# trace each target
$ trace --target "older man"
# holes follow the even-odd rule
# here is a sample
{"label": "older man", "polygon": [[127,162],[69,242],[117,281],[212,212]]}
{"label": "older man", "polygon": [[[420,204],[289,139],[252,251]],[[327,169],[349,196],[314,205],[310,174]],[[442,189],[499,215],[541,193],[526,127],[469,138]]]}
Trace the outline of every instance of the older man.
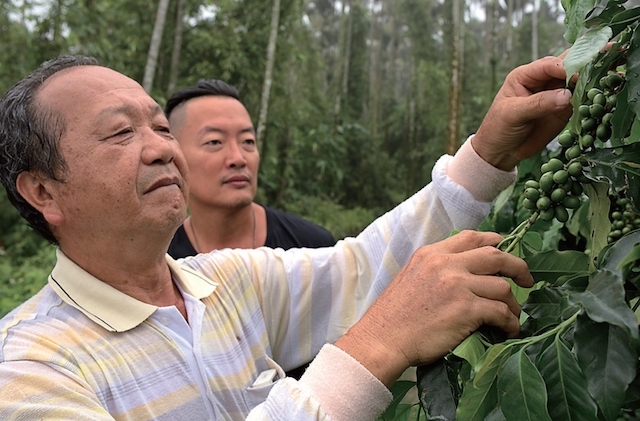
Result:
{"label": "older man", "polygon": [[[492,248],[501,238],[498,234],[466,231],[442,241],[453,230],[477,226],[486,213],[497,188],[509,184],[515,163],[543,147],[563,126],[570,113],[569,97],[562,88],[565,76],[559,58],[547,58],[518,69],[509,76],[476,136],[453,157],[444,156],[434,168],[434,182],[373,223],[358,237],[341,241],[333,248],[280,250],[260,249],[218,251],[177,262],[165,254],[174,232],[185,218],[188,178],[185,160],[159,106],[132,80],[85,57],[63,56],[44,65],[10,89],[0,101],[0,175],[11,200],[33,227],[60,247],[47,287],[0,321],[0,419],[166,420],[185,419],[294,419],[373,420],[391,400],[388,388],[407,367],[434,362],[482,324],[496,325],[512,337],[519,333],[518,305],[503,274],[524,287],[533,283],[524,261]],[[316,357],[299,381],[284,376],[282,371]]]}

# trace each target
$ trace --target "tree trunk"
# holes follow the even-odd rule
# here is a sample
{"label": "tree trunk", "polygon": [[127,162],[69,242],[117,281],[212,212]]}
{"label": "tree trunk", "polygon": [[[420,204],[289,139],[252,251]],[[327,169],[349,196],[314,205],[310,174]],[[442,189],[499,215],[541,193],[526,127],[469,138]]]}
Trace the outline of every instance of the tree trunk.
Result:
{"label": "tree trunk", "polygon": [[[349,15],[347,23],[347,27],[345,35],[346,39],[346,44],[343,50],[343,56],[341,62],[341,74],[342,78],[336,96],[334,108],[334,120],[338,126],[342,120],[340,116],[342,98],[346,97],[348,86],[348,82],[350,58],[351,49],[352,31],[353,21],[352,0],[348,0],[349,11]],[[344,16],[344,2],[343,5],[343,11],[342,15]]]}
{"label": "tree trunk", "polygon": [[153,85],[153,81],[157,64],[160,47],[165,23],[169,0],[159,0],[159,3],[155,22],[150,45],[143,79],[143,87],[146,92],[150,93]]}
{"label": "tree trunk", "polygon": [[506,44],[507,64],[507,68],[512,69],[513,67],[513,39],[514,33],[513,22],[514,0],[507,0],[507,31]]}
{"label": "tree trunk", "polygon": [[183,30],[184,26],[183,21],[184,14],[185,0],[178,0],[176,15],[176,19],[174,41],[172,51],[171,63],[169,81],[167,89],[169,96],[175,91],[177,83],[178,76],[182,41],[183,37]]}
{"label": "tree trunk", "polygon": [[532,61],[534,61],[539,57],[538,48],[538,0],[533,0],[533,6],[531,22],[532,26],[531,31],[531,36],[532,42],[531,46],[532,52]]}
{"label": "tree trunk", "polygon": [[269,102],[270,90],[272,82],[275,52],[278,33],[280,10],[280,0],[274,0],[273,4],[269,39],[267,52],[267,56],[263,88],[261,100],[261,104],[256,135],[257,143],[260,145],[263,141],[267,118]]}
{"label": "tree trunk", "polygon": [[453,155],[457,150],[459,146],[460,118],[460,97],[462,81],[461,78],[461,59],[462,55],[461,46],[462,31],[463,25],[461,25],[461,12],[462,0],[452,0],[452,28],[451,69],[450,95],[449,108],[448,131],[447,137],[446,153]]}
{"label": "tree trunk", "polygon": [[[370,83],[370,118],[369,118],[371,130],[372,138],[376,139],[378,132],[378,117],[380,105],[381,77],[381,61],[383,38],[383,30],[381,22],[383,18],[384,10],[384,4],[378,13],[373,12],[371,23],[371,34],[370,75],[369,79]],[[374,5],[372,1],[372,10],[374,9]]]}

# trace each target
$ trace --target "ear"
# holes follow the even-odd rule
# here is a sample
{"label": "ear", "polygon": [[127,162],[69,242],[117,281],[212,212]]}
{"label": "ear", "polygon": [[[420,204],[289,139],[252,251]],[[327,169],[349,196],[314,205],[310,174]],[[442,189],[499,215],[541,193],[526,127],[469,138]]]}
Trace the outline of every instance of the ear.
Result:
{"label": "ear", "polygon": [[47,222],[55,227],[61,225],[64,221],[64,215],[55,198],[56,194],[52,184],[57,182],[48,178],[44,178],[31,172],[23,172],[18,175],[16,182],[16,187],[20,195],[32,206],[42,214]]}

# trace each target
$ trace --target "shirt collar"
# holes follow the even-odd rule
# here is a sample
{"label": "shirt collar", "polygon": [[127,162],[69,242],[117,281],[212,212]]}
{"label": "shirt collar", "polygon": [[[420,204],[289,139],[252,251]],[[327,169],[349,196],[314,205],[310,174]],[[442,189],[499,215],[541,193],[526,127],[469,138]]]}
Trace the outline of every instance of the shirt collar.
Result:
{"label": "shirt collar", "polygon": [[[125,294],[91,275],[71,260],[58,248],[56,252],[57,262],[48,279],[48,283],[63,301],[77,309],[102,327],[113,332],[121,332],[129,330],[139,325],[157,310],[157,306],[145,303]],[[174,279],[184,291],[199,299],[206,297],[212,294],[218,284],[207,278],[201,274],[179,264],[167,254],[166,260]]]}

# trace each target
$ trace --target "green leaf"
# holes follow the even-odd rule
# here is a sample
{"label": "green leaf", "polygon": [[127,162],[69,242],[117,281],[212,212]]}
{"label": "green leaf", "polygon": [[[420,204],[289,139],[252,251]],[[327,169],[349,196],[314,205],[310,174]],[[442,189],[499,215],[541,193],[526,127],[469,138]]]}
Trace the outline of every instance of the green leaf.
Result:
{"label": "green leaf", "polygon": [[587,380],[589,393],[597,403],[602,413],[607,421],[614,421],[625,398],[625,391],[636,375],[637,359],[637,351],[630,336],[624,329],[605,323],[597,323],[585,316],[581,315],[576,320],[574,338],[574,351],[580,366]]}
{"label": "green leaf", "polygon": [[608,26],[604,26],[597,28],[591,29],[578,39],[575,43],[569,50],[563,61],[563,65],[567,76],[566,80],[567,84],[573,75],[583,69],[589,62],[595,58],[598,54],[606,45],[612,36],[612,29]]}
{"label": "green leaf", "polygon": [[[620,272],[621,266],[628,258],[629,255],[635,250],[638,243],[640,243],[640,231],[634,231],[622,237],[615,242],[607,246],[602,252],[598,260],[599,264],[599,268],[609,270],[615,272]],[[631,258],[637,259],[638,257],[635,256]]]}
{"label": "green leaf", "polygon": [[507,420],[520,421],[551,421],[547,408],[547,393],[544,381],[540,373],[523,349],[517,352],[506,361],[500,371],[497,382],[499,403],[502,412]]}
{"label": "green leaf", "polygon": [[607,270],[598,270],[593,277],[586,291],[581,293],[569,292],[569,303],[576,305],[581,303],[588,315],[593,321],[607,323],[615,325],[623,329],[634,338],[638,338],[638,326],[636,318],[634,314],[625,301],[625,293],[622,280],[621,275]]}
{"label": "green leaf", "polygon": [[587,271],[589,266],[588,257],[582,252],[571,250],[562,251],[550,250],[526,257],[525,260],[533,277],[536,282],[545,281],[553,285],[560,276],[578,272]]}
{"label": "green leaf", "polygon": [[486,348],[482,341],[480,333],[476,331],[469,336],[452,351],[453,354],[467,361],[474,368],[486,350]]}
{"label": "green leaf", "polygon": [[427,416],[428,420],[435,419],[433,420],[451,421],[455,419],[456,404],[449,381],[445,360],[442,359],[434,363],[424,366],[417,367],[417,381],[420,403]]}
{"label": "green leaf", "polygon": [[613,32],[613,37],[617,36],[620,32],[637,21],[640,16],[640,7],[635,7],[630,9],[626,9],[621,5],[615,5],[618,7],[611,10],[618,10],[610,20],[609,24],[612,28]]}
{"label": "green leaf", "polygon": [[537,366],[546,384],[549,399],[548,406],[550,417],[555,420],[584,421],[598,421],[597,414],[597,405],[588,393],[586,379],[580,368],[576,359],[562,339],[556,338],[553,343],[542,352],[537,362]]}
{"label": "green leaf", "polygon": [[573,44],[584,27],[584,23],[586,15],[594,6],[596,0],[588,0],[584,1],[578,0],[562,0],[562,5],[566,13],[564,21],[567,28],[563,36],[568,43]]}
{"label": "green leaf", "polygon": [[380,418],[385,421],[390,421],[396,419],[396,411],[398,408],[398,406],[408,392],[410,390],[416,386],[416,382],[405,380],[399,380],[394,383],[390,389],[393,397],[391,404],[387,408],[381,416]]}
{"label": "green leaf", "polygon": [[495,407],[498,401],[496,385],[495,384],[496,376],[500,367],[510,355],[512,351],[512,347],[507,347],[502,344],[497,344],[488,348],[476,368],[476,374],[474,378],[466,382],[456,410],[456,421],[479,421],[484,420],[485,416]]}
{"label": "green leaf", "polygon": [[[609,23],[615,20],[616,15],[618,15],[622,12],[627,10],[623,6],[618,4],[614,2],[607,2],[607,3],[598,5],[587,14],[586,19],[586,26],[591,27],[604,24]],[[621,20],[625,20],[622,17]]]}
{"label": "green leaf", "polygon": [[529,318],[525,322],[522,327],[523,332],[533,334],[544,330],[549,327],[559,324],[563,319],[570,307],[567,300],[567,293],[563,289],[557,288],[543,287],[538,290],[532,291],[528,300],[522,305],[522,311],[528,314]]}
{"label": "green leaf", "polygon": [[617,191],[626,190],[626,196],[636,204],[640,203],[640,160],[640,143],[634,143],[624,146],[612,148],[600,148],[588,153],[584,154],[591,168],[587,175],[590,179],[607,182]]}
{"label": "green leaf", "polygon": [[621,146],[623,141],[627,136],[635,120],[635,114],[632,107],[629,106],[628,99],[628,93],[629,85],[626,83],[622,90],[616,94],[617,98],[617,104],[614,110],[611,122],[612,134],[611,139],[612,146]]}
{"label": "green leaf", "polygon": [[640,36],[639,32],[635,30],[632,37],[628,52],[626,56],[627,70],[625,77],[628,88],[628,101],[636,117],[640,112],[640,103],[638,99],[640,96]]}
{"label": "green leaf", "polygon": [[607,237],[610,231],[611,224],[608,216],[610,205],[610,201],[608,197],[608,185],[604,183],[594,183],[583,185],[585,193],[589,198],[589,208],[587,221],[589,225],[589,237],[587,237],[587,246],[591,251],[592,256],[598,255],[602,249],[606,246],[608,242]]}

